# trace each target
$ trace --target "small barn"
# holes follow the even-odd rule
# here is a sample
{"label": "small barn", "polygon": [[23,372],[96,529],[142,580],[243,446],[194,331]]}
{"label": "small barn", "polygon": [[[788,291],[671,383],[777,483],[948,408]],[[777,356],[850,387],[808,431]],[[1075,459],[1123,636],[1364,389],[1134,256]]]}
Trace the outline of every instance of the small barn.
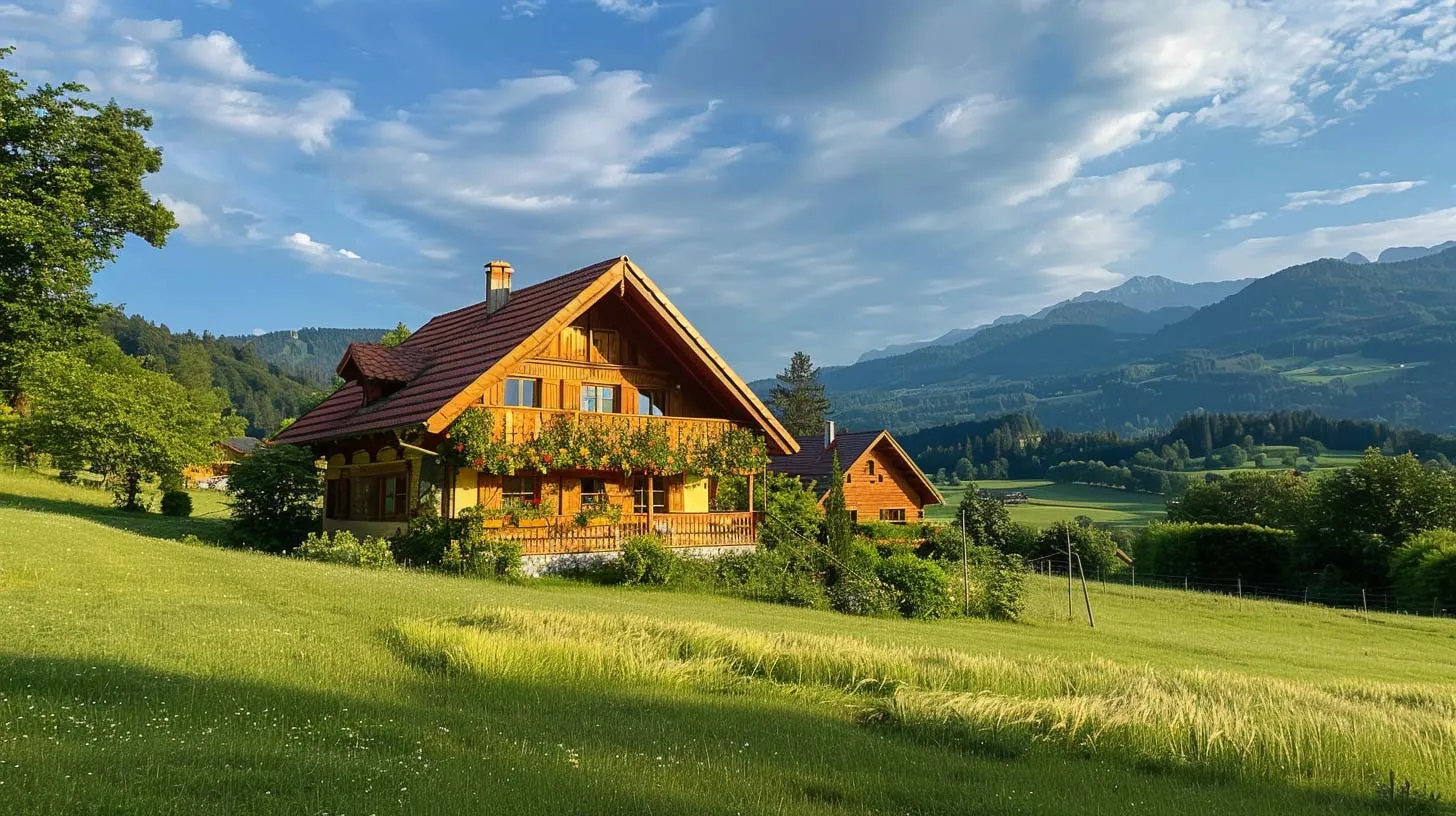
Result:
{"label": "small barn", "polygon": [[771,471],[795,476],[814,483],[822,508],[829,486],[834,454],[838,454],[840,467],[845,479],[844,489],[846,504],[852,519],[858,522],[877,521],[907,523],[923,520],[925,506],[943,503],[943,499],[934,486],[887,430],[837,433],[834,422],[827,422],[823,436],[797,438],[799,451],[795,454],[772,456],[769,467]]}

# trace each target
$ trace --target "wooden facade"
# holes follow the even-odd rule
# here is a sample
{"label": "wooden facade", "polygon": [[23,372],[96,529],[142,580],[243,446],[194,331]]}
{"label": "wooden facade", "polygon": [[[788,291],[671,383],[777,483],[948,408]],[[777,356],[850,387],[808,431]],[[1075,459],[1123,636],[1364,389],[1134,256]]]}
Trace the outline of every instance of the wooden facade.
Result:
{"label": "wooden facade", "polygon": [[[541,323],[526,342],[509,351],[416,426],[331,437],[322,429],[309,443],[327,462],[324,529],[383,536],[398,534],[422,511],[455,517],[467,508],[531,507],[530,518],[486,519],[492,535],[520,541],[527,555],[552,555],[616,550],[624,538],[652,531],[672,546],[698,548],[754,545],[759,521],[752,513],[711,513],[717,479],[678,473],[651,476],[613,471],[562,470],[496,475],[449,465],[435,455],[450,421],[472,406],[489,410],[495,439],[514,443],[532,440],[557,416],[581,423],[603,422],[634,428],[646,423],[662,424],[671,443],[717,439],[730,429],[744,428],[764,433],[771,452],[782,452],[796,443],[646,278],[624,259],[592,301],[578,295],[567,307],[531,318]],[[353,350],[345,359],[351,376],[367,379],[369,370],[386,372],[393,381],[371,391],[365,382],[358,391],[366,414],[371,393],[383,404],[408,398],[409,386],[400,370],[427,377],[430,364],[453,353],[448,342],[432,348],[422,342],[393,359],[375,347]],[[602,504],[614,505],[620,520],[580,522],[579,511]],[[498,316],[483,316],[479,327],[485,331],[506,318],[517,298],[506,296],[497,300]],[[430,323],[415,334],[431,337]]]}
{"label": "wooden facade", "polygon": [[800,438],[798,454],[774,456],[769,469],[795,476],[814,483],[822,505],[828,489],[834,455],[838,455],[840,467],[843,476],[846,507],[856,522],[884,521],[891,523],[910,523],[924,520],[924,506],[941,503],[942,497],[887,430],[836,434],[830,429],[824,437]]}

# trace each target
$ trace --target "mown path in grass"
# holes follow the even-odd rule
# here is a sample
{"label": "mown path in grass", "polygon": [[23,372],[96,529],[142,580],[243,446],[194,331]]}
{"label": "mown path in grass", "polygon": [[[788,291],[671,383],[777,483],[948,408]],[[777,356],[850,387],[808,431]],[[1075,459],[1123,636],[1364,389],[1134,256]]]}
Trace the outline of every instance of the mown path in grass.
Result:
{"label": "mown path in grass", "polygon": [[1371,623],[1342,612],[1110,586],[1093,588],[1099,628],[1065,621],[1064,585],[1037,578],[1026,624],[868,620],[693,594],[541,583],[517,586],[405,572],[376,573],[175,543],[188,526],[206,534],[209,522],[130,517],[97,506],[95,496],[0,472],[0,803],[20,813],[886,813],[1373,813],[1373,785],[1325,791],[1279,781],[1238,780],[1134,762],[1096,752],[1014,751],[927,731],[867,727],[857,722],[864,709],[822,692],[782,692],[764,685],[703,686],[443,673],[403,661],[389,638],[400,622],[456,618],[486,607],[711,625],[757,635],[850,636],[872,647],[934,647],[1019,660],[1104,658],[1130,668],[1232,670],[1248,676],[1311,683],[1448,684],[1456,674],[1456,624],[1375,614]]}

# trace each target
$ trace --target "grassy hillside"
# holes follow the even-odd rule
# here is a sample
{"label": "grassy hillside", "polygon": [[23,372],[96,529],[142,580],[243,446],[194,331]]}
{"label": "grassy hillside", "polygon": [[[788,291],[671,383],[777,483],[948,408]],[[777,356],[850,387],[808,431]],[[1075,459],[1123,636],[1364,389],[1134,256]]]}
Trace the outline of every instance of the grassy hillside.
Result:
{"label": "grassy hillside", "polygon": [[784,813],[788,814],[953,813],[1425,813],[1438,806],[1380,796],[1378,785],[1390,775],[1452,801],[1456,789],[1456,622],[1335,611],[1117,586],[1093,587],[1098,628],[1066,620],[1064,585],[1036,579],[1026,624],[868,620],[699,595],[539,582],[519,586],[407,572],[375,573],[178,543],[188,529],[205,535],[217,521],[142,517],[106,510],[95,493],[5,471],[0,477],[0,757],[0,790],[8,808],[29,814],[360,813]]}

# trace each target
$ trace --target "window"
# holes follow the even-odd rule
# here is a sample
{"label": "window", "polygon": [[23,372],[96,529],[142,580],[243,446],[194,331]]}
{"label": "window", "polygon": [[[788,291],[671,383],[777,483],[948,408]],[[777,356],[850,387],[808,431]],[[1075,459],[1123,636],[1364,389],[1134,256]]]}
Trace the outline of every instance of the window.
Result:
{"label": "window", "polygon": [[381,497],[380,504],[382,518],[391,519],[403,517],[407,503],[406,487],[407,481],[403,475],[397,476],[388,476],[380,478]]}
{"label": "window", "polygon": [[654,389],[645,389],[638,392],[638,402],[637,411],[638,415],[665,416],[666,391]]}
{"label": "window", "polygon": [[858,517],[857,510],[849,510],[848,513],[852,524],[858,522]]}
{"label": "window", "polygon": [[876,472],[876,463],[871,459],[868,463],[868,475],[874,476]]}
{"label": "window", "polygon": [[331,519],[346,520],[350,518],[349,508],[350,488],[350,480],[346,478],[340,478],[327,481],[326,502],[326,516]]}
{"label": "window", "polygon": [[881,521],[896,523],[904,523],[906,520],[906,511],[902,508],[896,508],[888,509],[881,509],[879,513],[879,517]]}
{"label": "window", "polygon": [[537,477],[531,476],[509,476],[503,478],[502,507],[508,507],[535,506],[539,504],[539,481]]}
{"label": "window", "polygon": [[330,480],[326,494],[326,512],[328,517],[337,520],[361,520],[368,521],[404,519],[408,514],[408,480],[404,472],[389,475]]}
{"label": "window", "polygon": [[612,364],[619,364],[621,359],[619,336],[615,330],[594,329],[589,332],[592,351],[592,362]]}
{"label": "window", "polygon": [[582,385],[581,410],[593,412],[610,413],[615,413],[615,388],[611,386],[599,385]]}
{"label": "window", "polygon": [[504,404],[508,406],[533,407],[539,407],[540,389],[538,379],[507,378],[505,384],[505,397]]}
{"label": "window", "polygon": [[581,504],[583,508],[595,506],[605,506],[608,502],[606,480],[598,478],[582,478],[581,483]]}
{"label": "window", "polygon": [[[645,515],[648,511],[648,478],[639,476],[634,481],[633,487],[634,501],[634,513]],[[651,507],[653,513],[667,513],[667,492],[664,478],[658,477],[653,481],[651,495]]]}

